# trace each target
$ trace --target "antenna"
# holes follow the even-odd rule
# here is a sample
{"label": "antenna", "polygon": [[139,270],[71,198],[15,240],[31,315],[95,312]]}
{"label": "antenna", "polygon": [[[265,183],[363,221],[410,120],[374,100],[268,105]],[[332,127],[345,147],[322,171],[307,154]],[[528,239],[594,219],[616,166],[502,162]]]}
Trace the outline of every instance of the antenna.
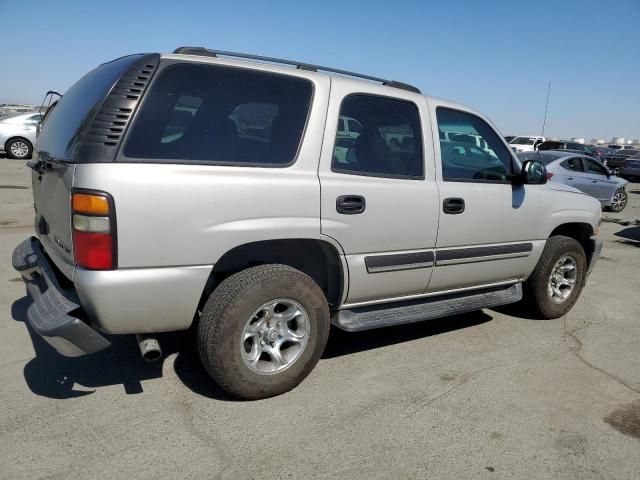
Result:
{"label": "antenna", "polygon": [[544,117],[543,123],[541,136],[544,137],[544,134],[546,123],[548,108],[550,92],[551,82],[549,81],[548,85],[548,89],[546,101]]}

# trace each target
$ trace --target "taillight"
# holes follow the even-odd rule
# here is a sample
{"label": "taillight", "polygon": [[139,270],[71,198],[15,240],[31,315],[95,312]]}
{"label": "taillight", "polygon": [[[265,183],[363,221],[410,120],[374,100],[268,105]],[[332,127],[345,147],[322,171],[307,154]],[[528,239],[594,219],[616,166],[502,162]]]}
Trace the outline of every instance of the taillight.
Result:
{"label": "taillight", "polygon": [[547,179],[550,180],[551,180],[554,175],[554,173],[550,172],[547,171]]}
{"label": "taillight", "polygon": [[100,192],[83,191],[72,193],[72,222],[74,258],[76,264],[81,267],[93,270],[107,270],[116,268],[115,255],[115,214],[113,201],[108,194]]}

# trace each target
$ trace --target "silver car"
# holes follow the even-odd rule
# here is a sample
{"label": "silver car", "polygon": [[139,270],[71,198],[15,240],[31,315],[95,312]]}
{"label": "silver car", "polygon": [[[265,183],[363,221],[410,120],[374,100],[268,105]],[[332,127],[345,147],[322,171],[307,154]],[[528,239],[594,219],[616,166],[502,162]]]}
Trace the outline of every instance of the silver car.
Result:
{"label": "silver car", "polygon": [[542,152],[524,152],[517,155],[521,161],[530,160],[536,160],[541,162],[546,166],[548,178],[552,181],[566,184],[592,196],[599,200],[603,206],[613,212],[619,212],[626,208],[628,197],[625,187],[628,181],[614,175],[599,161],[587,155],[582,155],[565,151],[557,151],[550,150]]}
{"label": "silver car", "polygon": [[170,54],[133,54],[100,65],[69,88],[42,125],[32,162],[35,235],[16,246],[11,263],[23,278],[31,299],[26,316],[34,331],[65,356],[80,356],[108,348],[111,335],[136,334],[143,359],[162,359],[158,333],[195,329],[199,355],[207,372],[224,390],[243,398],[262,398],[286,392],[302,381],[320,360],[331,328],[358,331],[426,320],[525,300],[531,316],[559,319],[574,306],[601,250],[599,201],[573,188],[547,180],[545,166],[536,161],[519,163],[490,121],[472,108],[424,95],[410,85],[330,68],[237,53],[183,47]]}
{"label": "silver car", "polygon": [[30,112],[11,116],[0,119],[0,152],[4,151],[9,158],[18,159],[27,159],[31,157],[36,138],[37,126],[42,119],[42,115],[37,112]]}

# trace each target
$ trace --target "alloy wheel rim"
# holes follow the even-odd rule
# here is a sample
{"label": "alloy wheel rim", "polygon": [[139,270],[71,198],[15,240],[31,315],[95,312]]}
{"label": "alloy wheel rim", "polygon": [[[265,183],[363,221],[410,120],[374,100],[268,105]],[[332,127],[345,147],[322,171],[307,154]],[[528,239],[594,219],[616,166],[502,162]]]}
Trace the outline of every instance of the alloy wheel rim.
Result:
{"label": "alloy wheel rim", "polygon": [[29,150],[27,145],[23,142],[19,141],[15,142],[11,145],[11,152],[14,156],[19,157],[23,157],[27,155]]}
{"label": "alloy wheel rim", "polygon": [[556,262],[549,277],[547,290],[549,297],[553,303],[560,304],[566,301],[571,295],[574,290],[578,276],[578,271],[577,262],[575,258],[569,255],[565,255]]}
{"label": "alloy wheel rim", "polygon": [[626,203],[626,195],[622,192],[617,192],[614,196],[613,201],[613,205],[614,209],[618,210],[622,208],[623,208]]}
{"label": "alloy wheel rim", "polygon": [[309,317],[306,311],[299,303],[287,298],[278,298],[265,303],[256,310],[247,321],[243,329],[240,341],[241,354],[245,365],[253,372],[264,375],[279,373],[293,365],[301,356],[307,345],[310,332],[310,324]]}

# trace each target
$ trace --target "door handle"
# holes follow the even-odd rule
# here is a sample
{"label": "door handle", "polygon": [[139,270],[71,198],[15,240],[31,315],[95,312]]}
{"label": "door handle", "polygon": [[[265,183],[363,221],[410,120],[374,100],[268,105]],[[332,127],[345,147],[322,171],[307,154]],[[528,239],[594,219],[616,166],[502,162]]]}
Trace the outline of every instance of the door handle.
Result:
{"label": "door handle", "polygon": [[574,177],[567,177],[568,180],[574,180]]}
{"label": "door handle", "polygon": [[336,200],[336,209],[338,213],[348,215],[360,214],[364,212],[366,207],[366,201],[364,197],[360,195],[345,195],[339,196]]}
{"label": "door handle", "polygon": [[443,202],[443,212],[447,214],[460,214],[464,212],[465,208],[465,203],[464,199],[456,197],[446,198]]}
{"label": "door handle", "polygon": [[592,183],[596,183],[599,181],[597,180],[592,180],[591,179]]}

